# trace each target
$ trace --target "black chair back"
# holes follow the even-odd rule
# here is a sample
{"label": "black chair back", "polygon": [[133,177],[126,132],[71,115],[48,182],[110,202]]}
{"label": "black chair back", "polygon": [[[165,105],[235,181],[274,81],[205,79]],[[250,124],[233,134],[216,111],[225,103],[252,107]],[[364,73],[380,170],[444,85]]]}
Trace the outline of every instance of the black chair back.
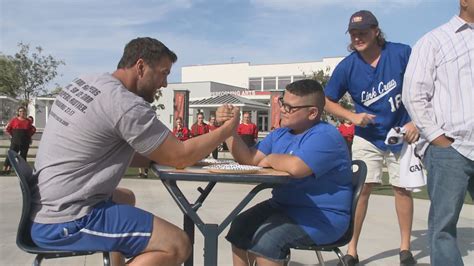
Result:
{"label": "black chair back", "polygon": [[[31,223],[30,215],[32,199],[31,196],[31,188],[37,184],[37,178],[33,174],[33,170],[26,161],[13,150],[8,150],[8,157],[12,167],[16,173],[19,180],[22,193],[23,204],[22,207],[22,212],[17,232],[17,236],[16,243],[19,248],[26,252],[38,255],[34,259],[33,265],[40,265],[42,260],[46,259],[66,257],[92,255],[97,251],[78,251],[56,250],[49,249],[38,247],[31,239],[30,227]],[[103,251],[103,262],[105,266],[109,266],[110,264],[109,252]]]}
{"label": "black chair back", "polygon": [[351,218],[349,227],[345,234],[337,241],[338,245],[342,244],[343,245],[349,243],[352,237],[353,233],[355,215],[356,209],[361,192],[365,183],[367,172],[367,166],[363,161],[359,160],[353,160],[352,163],[352,169],[353,173],[352,177],[353,193],[351,211]]}
{"label": "black chair back", "polygon": [[[293,248],[296,249],[304,250],[327,251],[333,251],[337,253],[339,257],[342,257],[342,253],[340,251],[338,247],[343,246],[350,242],[353,234],[354,222],[355,214],[358,201],[366,179],[367,171],[367,166],[363,161],[359,160],[353,160],[352,163],[352,178],[353,192],[350,223],[348,228],[343,236],[336,241],[332,243],[319,245],[307,246],[298,246]],[[319,253],[318,256],[319,259]]]}
{"label": "black chair back", "polygon": [[17,232],[17,236],[16,243],[19,248],[27,252],[33,252],[36,250],[36,246],[33,242],[29,233],[30,223],[31,195],[31,191],[30,187],[34,184],[33,175],[33,171],[26,161],[13,150],[8,150],[8,157],[12,167],[16,173],[19,179],[22,195],[23,203],[21,216]]}

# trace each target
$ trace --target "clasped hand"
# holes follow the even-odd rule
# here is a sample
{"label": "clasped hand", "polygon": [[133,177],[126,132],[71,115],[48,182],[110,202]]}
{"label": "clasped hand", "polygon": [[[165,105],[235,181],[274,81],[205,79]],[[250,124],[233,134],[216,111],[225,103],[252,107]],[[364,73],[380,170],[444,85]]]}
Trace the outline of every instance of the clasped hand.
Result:
{"label": "clasped hand", "polygon": [[240,109],[237,107],[230,104],[225,104],[217,108],[216,114],[216,118],[217,122],[221,125],[227,121],[231,120],[237,123],[240,121]]}

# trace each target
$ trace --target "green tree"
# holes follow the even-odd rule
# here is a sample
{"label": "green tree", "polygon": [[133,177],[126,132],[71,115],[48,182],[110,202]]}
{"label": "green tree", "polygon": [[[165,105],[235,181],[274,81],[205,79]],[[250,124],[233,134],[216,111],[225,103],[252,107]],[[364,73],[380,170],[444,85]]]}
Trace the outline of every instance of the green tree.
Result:
{"label": "green tree", "polygon": [[0,95],[4,95],[16,98],[18,91],[20,87],[20,79],[18,74],[16,71],[16,67],[13,59],[14,58],[0,54]]}
{"label": "green tree", "polygon": [[[325,88],[331,76],[329,74],[330,68],[328,67],[324,70],[315,71],[307,78],[310,78],[316,80],[321,83],[322,87]],[[346,109],[353,111],[354,111],[354,105],[350,96],[347,92],[339,101],[339,104]],[[334,121],[338,121],[338,118],[333,115],[328,113],[324,111],[321,118],[324,121],[332,120]]]}
{"label": "green tree", "polygon": [[56,95],[60,93],[63,89],[59,84],[55,84],[55,88],[52,89],[50,93],[50,95],[56,96]]}
{"label": "green tree", "polygon": [[65,65],[64,61],[55,59],[52,55],[42,55],[43,50],[40,46],[36,47],[34,52],[30,52],[30,48],[29,44],[24,44],[20,42],[18,46],[21,50],[15,54],[13,58],[20,82],[20,86],[17,95],[24,103],[25,105],[30,102],[30,98],[36,96],[47,93],[46,85],[58,75],[57,68],[61,65]]}
{"label": "green tree", "polygon": [[154,111],[160,110],[164,110],[165,109],[165,105],[161,103],[159,103],[160,98],[162,98],[162,90],[160,87],[160,90],[159,88],[154,96],[154,101],[151,105]]}

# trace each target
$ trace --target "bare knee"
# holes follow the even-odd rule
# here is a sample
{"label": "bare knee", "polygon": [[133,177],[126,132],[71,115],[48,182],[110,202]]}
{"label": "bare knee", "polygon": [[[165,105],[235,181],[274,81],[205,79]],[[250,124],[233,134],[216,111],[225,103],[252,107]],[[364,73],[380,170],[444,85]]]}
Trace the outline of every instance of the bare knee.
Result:
{"label": "bare knee", "polygon": [[187,234],[183,231],[180,235],[176,241],[176,244],[173,249],[179,265],[185,262],[191,254],[192,250],[192,247],[191,242]]}
{"label": "bare knee", "polygon": [[184,263],[190,255],[192,250],[192,248],[190,240],[186,233],[183,230],[182,232],[175,234],[174,233],[173,242],[166,246],[163,250],[173,261],[176,265],[180,265]]}
{"label": "bare knee", "polygon": [[112,198],[113,202],[117,203],[118,204],[125,204],[133,206],[135,206],[136,202],[136,198],[134,193],[130,189],[122,188],[116,188],[116,189],[113,194]]}
{"label": "bare knee", "polygon": [[364,198],[368,198],[370,195],[372,191],[372,189],[374,185],[375,184],[370,183],[366,183],[366,185],[365,183],[361,192],[361,195],[360,196]]}
{"label": "bare knee", "polygon": [[173,262],[172,265],[176,264],[177,265],[182,264],[190,256],[192,249],[191,241],[186,233],[182,230],[176,226],[160,218],[155,216],[154,220],[152,236],[145,251],[159,251],[163,253],[169,260]]}
{"label": "bare knee", "polygon": [[404,188],[392,186],[392,188],[396,197],[406,197],[411,198],[412,196],[411,191],[409,191]]}

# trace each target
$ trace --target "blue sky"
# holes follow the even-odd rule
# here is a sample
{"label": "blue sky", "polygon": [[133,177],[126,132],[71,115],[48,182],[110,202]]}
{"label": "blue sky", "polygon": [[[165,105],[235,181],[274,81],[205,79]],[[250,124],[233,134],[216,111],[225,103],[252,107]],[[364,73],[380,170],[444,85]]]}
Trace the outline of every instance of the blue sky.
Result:
{"label": "blue sky", "polygon": [[178,58],[168,82],[179,82],[181,78],[181,67],[191,65],[242,62],[258,64],[299,62],[320,60],[325,57],[346,56],[349,36],[345,33],[350,15],[360,9],[369,9],[377,16],[380,26],[389,41],[406,43],[412,46],[423,34],[447,21],[459,12],[459,1],[455,0],[270,0],[118,0],[111,1],[80,0],[0,0],[0,53],[12,55],[18,50],[17,42],[29,43],[32,47],[40,45],[46,53],[65,61],[66,65],[59,68],[60,76],[54,81],[63,86],[79,74],[99,72],[113,72],[121,56],[124,45],[130,40],[139,36],[150,36],[160,40],[177,53]]}

